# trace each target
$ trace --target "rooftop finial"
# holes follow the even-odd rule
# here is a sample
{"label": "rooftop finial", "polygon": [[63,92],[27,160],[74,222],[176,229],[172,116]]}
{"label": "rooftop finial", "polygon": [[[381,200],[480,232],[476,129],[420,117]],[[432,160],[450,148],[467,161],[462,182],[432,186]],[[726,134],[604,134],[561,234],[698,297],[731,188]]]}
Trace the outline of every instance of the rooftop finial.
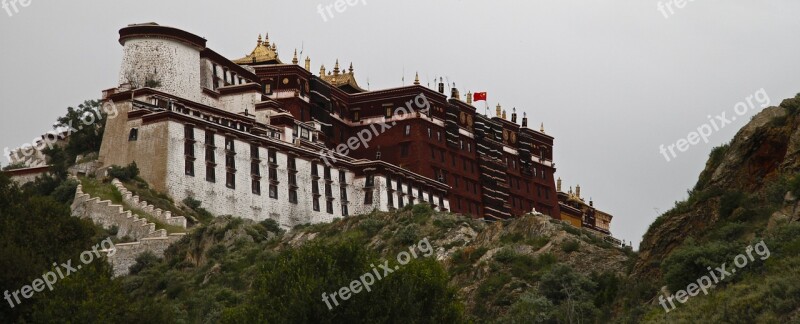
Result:
{"label": "rooftop finial", "polygon": [[545,129],[544,128],[543,123],[541,123],[540,130],[541,133],[545,133]]}
{"label": "rooftop finial", "polygon": [[500,104],[498,103],[496,107],[496,117],[501,117],[501,111],[502,109]]}
{"label": "rooftop finial", "polygon": [[325,64],[321,65],[320,70],[320,76],[325,76],[326,70],[325,66],[323,65]]}
{"label": "rooftop finial", "polygon": [[311,61],[309,56],[307,56],[305,60],[305,69],[308,71],[310,71]]}
{"label": "rooftop finial", "polygon": [[292,61],[293,64],[298,64],[297,50],[295,48],[294,53]]}
{"label": "rooftop finial", "polygon": [[349,67],[349,71],[351,75],[352,74],[354,70],[353,65],[353,63],[351,62]]}
{"label": "rooftop finial", "polygon": [[502,117],[504,120],[507,119],[506,112],[505,110],[502,110]]}
{"label": "rooftop finial", "polygon": [[473,100],[472,96],[473,96],[471,92],[472,91],[468,91],[466,100],[467,104],[472,104],[472,98]]}
{"label": "rooftop finial", "polygon": [[270,45],[269,40],[269,34],[267,31],[265,39],[265,42],[264,42],[266,46],[269,46]]}
{"label": "rooftop finial", "polygon": [[414,85],[420,85],[420,82],[418,72],[416,72],[415,77]]}
{"label": "rooftop finial", "polygon": [[262,43],[262,36],[260,33],[258,36],[257,45],[261,45]]}
{"label": "rooftop finial", "polygon": [[333,68],[334,75],[338,75],[340,71],[339,66],[339,61],[337,58],[335,65],[334,70]]}

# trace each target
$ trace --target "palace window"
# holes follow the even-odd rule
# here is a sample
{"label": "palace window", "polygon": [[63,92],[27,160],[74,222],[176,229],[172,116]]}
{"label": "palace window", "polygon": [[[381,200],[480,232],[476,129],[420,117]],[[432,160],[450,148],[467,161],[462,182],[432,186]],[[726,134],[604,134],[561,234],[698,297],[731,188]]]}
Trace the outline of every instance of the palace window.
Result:
{"label": "palace window", "polygon": [[227,172],[226,175],[226,185],[228,188],[235,189],[235,174],[231,172]]}
{"label": "palace window", "polygon": [[402,143],[400,149],[400,156],[403,157],[408,157],[409,153],[409,143]]}
{"label": "palace window", "polygon": [[385,112],[385,117],[387,118],[391,118],[393,115],[393,111],[392,107],[386,107]]}
{"label": "palace window", "polygon": [[129,141],[137,141],[138,139],[138,128],[131,128],[129,134],[128,142]]}
{"label": "palace window", "polygon": [[195,154],[194,147],[194,130],[192,125],[186,125],[184,130],[185,134],[184,152],[185,154],[185,175],[192,176],[195,174],[194,169]]}
{"label": "palace window", "polygon": [[194,159],[188,159],[188,157],[185,161],[185,174],[189,176],[194,176]]}
{"label": "palace window", "polygon": [[277,164],[276,151],[277,150],[271,149],[268,153],[268,162],[271,164]]}
{"label": "palace window", "polygon": [[297,204],[298,202],[297,193],[296,189],[289,189],[289,202],[293,204]]}
{"label": "palace window", "polygon": [[259,148],[257,145],[251,144],[250,147],[250,153],[251,159],[258,160],[259,158]]}
{"label": "palace window", "polygon": [[365,205],[369,205],[373,204],[373,193],[372,188],[367,188],[365,191],[364,199],[364,203]]}
{"label": "palace window", "polygon": [[352,113],[352,117],[353,121],[358,122],[360,121],[360,111],[353,111]]}
{"label": "palace window", "polygon": [[[394,209],[394,196],[393,192],[389,191],[388,193],[387,191],[388,205],[389,209]],[[391,182],[386,182],[389,183]]]}
{"label": "palace window", "polygon": [[275,199],[279,198],[278,197],[278,192],[277,185],[271,184],[269,186],[269,197]]}
{"label": "palace window", "polygon": [[253,178],[251,181],[251,185],[253,194],[258,195],[262,194],[261,193],[261,189],[260,180]]}
{"label": "palace window", "polygon": [[329,214],[333,214],[333,201],[329,199],[329,200],[326,201],[326,212]]}
{"label": "palace window", "polygon": [[397,184],[398,205],[398,208],[403,208],[404,206],[404,200],[402,194],[403,193],[402,186],[402,180],[398,179]]}
{"label": "palace window", "polygon": [[405,126],[404,135],[406,136],[410,136],[411,130],[411,125],[407,125]]}
{"label": "palace window", "polygon": [[432,138],[432,132],[430,127],[427,128],[427,133],[429,138]]}
{"label": "palace window", "polygon": [[210,182],[215,182],[215,168],[213,164],[214,163],[210,164],[207,164],[206,167],[206,180]]}

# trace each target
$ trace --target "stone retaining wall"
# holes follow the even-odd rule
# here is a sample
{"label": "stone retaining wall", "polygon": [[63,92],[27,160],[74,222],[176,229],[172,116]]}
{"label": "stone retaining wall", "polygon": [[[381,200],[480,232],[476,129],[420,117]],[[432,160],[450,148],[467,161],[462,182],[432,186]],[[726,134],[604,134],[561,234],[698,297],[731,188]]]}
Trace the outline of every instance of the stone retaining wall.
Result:
{"label": "stone retaining wall", "polygon": [[141,210],[151,216],[167,224],[172,225],[179,226],[185,229],[187,226],[187,222],[185,216],[172,216],[171,211],[164,211],[154,206],[143,200],[139,196],[132,194],[118,179],[113,179],[112,183],[122,195],[124,202],[133,207]]}

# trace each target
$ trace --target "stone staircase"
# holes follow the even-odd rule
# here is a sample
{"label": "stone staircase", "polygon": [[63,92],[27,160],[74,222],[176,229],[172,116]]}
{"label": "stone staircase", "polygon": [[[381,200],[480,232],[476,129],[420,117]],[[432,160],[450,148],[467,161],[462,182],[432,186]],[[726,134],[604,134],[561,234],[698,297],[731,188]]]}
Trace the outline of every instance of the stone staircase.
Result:
{"label": "stone staircase", "polygon": [[[181,239],[186,233],[175,233],[169,234],[163,229],[155,230],[155,224],[149,222],[144,218],[140,218],[129,210],[125,210],[123,206],[115,204],[107,200],[101,200],[83,192],[82,185],[79,184],[71,208],[72,216],[90,219],[97,224],[107,229],[117,226],[116,238],[128,237],[136,241],[129,243],[120,243],[115,245],[116,252],[108,255],[108,260],[112,266],[115,276],[128,275],[130,266],[136,263],[136,257],[145,252],[150,252],[159,257],[163,257],[165,250],[173,243]],[[172,216],[170,212],[164,212],[133,195],[125,189],[125,191],[120,190],[123,194],[123,200],[136,208],[140,208],[150,215],[168,224],[186,228],[186,219],[182,216]],[[115,185],[118,189],[122,184],[114,178]],[[138,204],[130,204],[134,200]]]}

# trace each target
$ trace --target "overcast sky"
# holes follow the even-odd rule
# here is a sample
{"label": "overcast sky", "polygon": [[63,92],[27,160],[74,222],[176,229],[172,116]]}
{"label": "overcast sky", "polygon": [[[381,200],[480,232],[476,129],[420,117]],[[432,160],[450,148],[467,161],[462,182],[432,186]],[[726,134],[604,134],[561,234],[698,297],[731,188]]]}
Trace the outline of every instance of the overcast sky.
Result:
{"label": "overcast sky", "polygon": [[724,111],[731,117],[734,105],[763,88],[774,105],[800,91],[800,44],[797,40],[800,25],[798,1],[695,0],[678,9],[674,4],[659,12],[657,0],[580,1],[562,0],[540,1],[361,1],[324,19],[317,9],[335,1],[160,1],[32,1],[11,16],[0,10],[0,110],[0,148],[20,146],[47,130],[65,108],[100,96],[101,90],[116,86],[121,55],[117,31],[129,23],[153,22],[180,28],[206,38],[210,47],[231,59],[239,58],[252,51],[259,33],[269,32],[284,61],[289,61],[295,47],[310,56],[315,73],[323,62],[330,70],[338,57],[345,66],[353,61],[359,84],[372,90],[402,85],[403,74],[408,85],[418,70],[423,84],[440,75],[455,83],[462,92],[488,91],[489,104],[528,113],[531,125],[545,124],[546,133],[555,137],[555,162],[565,187],[581,184],[583,196],[594,198],[595,206],[613,214],[612,231],[615,236],[638,245],[649,224],[661,213],[686,196],[686,190],[694,185],[712,147],[728,142],[756,111],[751,111],[709,136],[709,143],[699,142],[667,163],[658,146],[673,144]]}

